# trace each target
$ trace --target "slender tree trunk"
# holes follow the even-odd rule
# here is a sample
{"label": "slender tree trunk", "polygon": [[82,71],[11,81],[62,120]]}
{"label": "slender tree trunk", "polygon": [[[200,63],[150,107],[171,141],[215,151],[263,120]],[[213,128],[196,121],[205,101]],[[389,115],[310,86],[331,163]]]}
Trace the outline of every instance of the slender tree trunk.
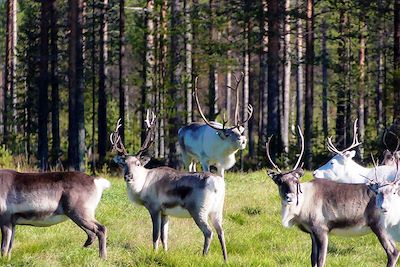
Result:
{"label": "slender tree trunk", "polygon": [[260,21],[260,38],[261,42],[260,49],[260,63],[259,86],[259,135],[258,150],[258,154],[263,160],[265,157],[265,144],[267,140],[267,135],[268,103],[268,58],[267,54],[268,50],[268,39],[267,35],[268,29],[268,25],[266,20],[267,16],[267,0],[261,0]]}
{"label": "slender tree trunk", "polygon": [[193,119],[192,92],[193,91],[192,76],[193,72],[192,67],[192,44],[193,40],[192,29],[192,24],[191,13],[192,5],[191,0],[184,0],[185,8],[185,23],[186,27],[185,38],[186,63],[185,68],[186,75],[185,79],[186,91],[186,123],[191,123]]}
{"label": "slender tree trunk", "polygon": [[52,147],[51,151],[52,159],[52,165],[55,166],[60,156],[60,134],[59,111],[59,85],[58,62],[58,44],[57,46],[58,38],[58,13],[57,9],[55,5],[55,1],[52,0],[50,8],[50,52],[51,56],[50,61],[50,72],[51,94],[51,116],[52,124],[51,122],[52,130]]}
{"label": "slender tree trunk", "polygon": [[209,3],[210,12],[209,27],[209,56],[213,58],[211,58],[211,62],[209,66],[209,97],[208,101],[209,111],[209,119],[214,121],[218,112],[218,101],[217,103],[218,95],[218,81],[217,64],[212,61],[214,61],[213,54],[213,49],[214,45],[213,45],[217,38],[217,31],[215,26],[216,6],[217,4],[215,0],[210,0]]}
{"label": "slender tree trunk", "polygon": [[107,87],[106,89],[108,70],[107,66],[108,56],[107,42],[108,40],[108,33],[107,35],[108,27],[107,11],[108,9],[108,0],[103,0],[102,6],[100,10],[99,21],[99,51],[98,55],[99,63],[99,75],[98,98],[98,122],[97,120],[98,128],[98,142],[99,164],[102,165],[105,159],[107,148],[108,139],[107,128]]}
{"label": "slender tree trunk", "polygon": [[[232,111],[232,66],[229,65],[227,69],[226,80],[226,107],[227,119],[230,120],[232,116],[231,117]],[[227,38],[229,43],[233,42],[232,41],[232,22],[230,17],[228,22],[227,29]],[[227,57],[229,60],[232,56],[232,51],[230,47],[227,51]],[[227,5],[228,3],[229,2],[224,3]]]}
{"label": "slender tree trunk", "polygon": [[154,81],[155,59],[154,54],[155,50],[154,43],[154,35],[155,31],[154,22],[154,0],[147,0],[145,21],[146,25],[146,41],[145,60],[144,69],[145,83],[142,91],[141,108],[141,117],[142,115],[141,124],[141,141],[144,142],[146,135],[145,129],[146,129],[145,121],[146,111],[147,108],[152,106],[151,95],[154,94]]}
{"label": "slender tree trunk", "polygon": [[[303,35],[303,20],[299,17],[296,24],[296,50],[297,56],[296,87],[296,124],[301,127],[302,130],[304,130],[304,63],[303,52],[304,48]],[[301,10],[302,1],[296,0],[296,5],[298,10]]]}
{"label": "slender tree trunk", "polygon": [[314,88],[313,89],[314,75],[313,67],[314,61],[314,9],[313,0],[307,0],[306,23],[306,36],[305,34],[306,42],[306,72],[305,74],[306,78],[305,91],[306,89],[305,102],[305,135],[305,165],[307,169],[312,169],[312,150],[313,144],[312,140],[313,122],[313,110]]}
{"label": "slender tree trunk", "polygon": [[400,0],[395,0],[394,3],[394,64],[394,76],[393,80],[394,96],[394,118],[398,118],[400,115],[400,104],[399,106],[400,100]]}
{"label": "slender tree trunk", "polygon": [[[95,157],[96,151],[95,146],[96,146],[95,142],[96,124],[96,66],[97,57],[96,48],[96,18],[96,2],[92,0],[92,19],[91,24],[92,22],[91,37],[91,70],[92,92],[92,132],[91,141],[92,151],[91,166],[91,170],[94,175],[96,167]],[[99,46],[102,46],[104,44],[100,44],[101,40],[99,40]],[[100,12],[100,16],[103,16],[102,12]],[[99,138],[98,143],[102,142]],[[100,90],[98,90],[98,94],[100,94]],[[100,35],[102,30],[99,30]],[[100,71],[100,65],[99,67],[99,73]],[[100,82],[99,85],[100,87]]]}
{"label": "slender tree trunk", "polygon": [[75,0],[69,0],[70,10],[70,15],[69,15],[71,26],[69,45],[69,82],[69,115],[68,138],[68,153],[69,169],[84,170],[83,159],[85,148],[84,141],[85,137],[84,122],[84,97],[83,93],[84,89],[83,80],[83,38],[82,34],[83,8],[83,0],[73,1]]}
{"label": "slender tree trunk", "polygon": [[[364,10],[361,6],[359,18],[360,20],[359,43],[359,80],[358,111],[358,131],[360,143],[364,141],[365,132],[364,117],[364,108],[365,86],[365,61],[366,39],[365,35],[366,31],[366,26],[364,12]],[[363,146],[359,146],[360,157],[363,158],[364,156],[364,151],[362,147]]]}
{"label": "slender tree trunk", "polygon": [[291,67],[291,51],[290,36],[291,32],[290,21],[290,14],[289,16],[290,8],[290,0],[285,0],[285,8],[284,29],[284,55],[283,78],[283,101],[282,105],[283,109],[282,112],[283,116],[281,122],[281,129],[282,135],[281,135],[283,147],[283,152],[288,156],[289,150],[289,126],[290,104],[290,89]]}
{"label": "slender tree trunk", "polygon": [[5,63],[4,84],[3,93],[4,97],[3,118],[3,144],[7,145],[9,141],[9,133],[11,122],[10,117],[13,112],[13,98],[14,84],[16,56],[15,57],[16,37],[16,18],[17,0],[7,0],[6,3],[6,30]]}
{"label": "slender tree trunk", "polygon": [[[244,40],[243,63],[244,72],[243,85],[243,97],[242,112],[241,110],[242,116],[242,120],[245,120],[247,113],[247,109],[249,102],[249,97],[253,90],[252,90],[250,82],[250,60],[251,54],[250,46],[251,24],[249,13],[251,8],[251,1],[247,0],[245,2],[245,13],[248,15],[245,15],[244,36]],[[243,125],[247,131],[248,142],[249,150],[249,156],[253,158],[254,152],[254,142],[253,119],[251,119]]]}
{"label": "slender tree trunk", "polygon": [[118,65],[119,75],[119,118],[120,116],[122,126],[120,127],[119,132],[122,141],[124,141],[125,125],[125,83],[124,59],[125,53],[125,9],[124,11],[125,5],[125,0],[120,0],[119,3],[119,61]]}
{"label": "slender tree trunk", "polygon": [[171,85],[169,89],[170,104],[170,111],[168,124],[170,125],[168,134],[169,140],[169,154],[168,158],[170,166],[177,167],[179,163],[178,161],[177,148],[177,133],[179,128],[182,124],[182,116],[185,108],[184,105],[184,98],[182,95],[182,77],[184,70],[184,61],[181,53],[184,49],[184,35],[178,30],[182,23],[182,5],[180,0],[172,0],[171,5],[171,65],[170,63],[171,68],[170,79]]}
{"label": "slender tree trunk", "polygon": [[41,4],[40,27],[40,73],[39,82],[38,107],[38,149],[39,169],[44,172],[48,166],[48,138],[47,134],[48,112],[48,70],[49,48],[49,11],[51,3],[48,1],[42,1]]}
{"label": "slender tree trunk", "polygon": [[[281,146],[280,138],[279,117],[279,67],[268,67],[268,117],[267,132],[269,136],[274,134],[274,137],[271,142],[271,157],[275,159],[280,150]],[[268,18],[268,53],[269,51],[268,60],[268,66],[276,66],[279,61],[279,48],[280,44],[279,22],[280,24],[279,16],[281,12],[278,0],[268,0],[268,12],[267,10]]]}
{"label": "slender tree trunk", "polygon": [[344,9],[340,9],[340,20],[339,29],[341,41],[338,50],[338,55],[341,61],[339,75],[341,76],[340,80],[341,84],[337,91],[337,104],[336,127],[336,141],[338,149],[343,149],[346,145],[346,101],[347,81],[346,76],[348,71],[347,68],[347,64],[348,60],[346,58],[347,54],[346,49],[347,45],[347,41],[345,36],[345,30],[347,22],[347,15]]}
{"label": "slender tree trunk", "polygon": [[324,18],[321,24],[322,42],[321,55],[322,53],[322,120],[324,137],[325,141],[328,137],[329,133],[329,125],[328,102],[328,60],[327,37],[327,27],[328,27],[327,23],[325,19]]}

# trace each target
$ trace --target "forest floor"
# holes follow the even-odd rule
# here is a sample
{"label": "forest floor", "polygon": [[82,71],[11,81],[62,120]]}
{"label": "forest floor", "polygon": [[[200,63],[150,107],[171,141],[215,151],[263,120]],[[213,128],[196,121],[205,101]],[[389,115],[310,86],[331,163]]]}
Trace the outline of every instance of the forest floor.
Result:
{"label": "forest floor", "polygon": [[[183,219],[171,218],[169,236],[169,251],[165,252],[161,249],[157,252],[152,251],[150,216],[145,208],[133,205],[128,199],[123,178],[107,177],[112,183],[112,187],[105,191],[96,213],[97,219],[108,228],[108,258],[105,262],[98,257],[98,244],[97,240],[89,249],[81,247],[86,239],[86,234],[70,221],[52,227],[42,228],[23,226],[17,226],[13,252],[11,260],[1,259],[0,266],[132,266],[219,266],[224,264],[218,238],[214,235],[209,255],[204,258],[201,254],[204,239],[202,234],[192,219]],[[226,195],[224,215],[224,227],[228,253],[228,266],[310,266],[311,238],[296,228],[285,229],[281,224],[280,203],[277,187],[263,171],[248,173],[227,173],[226,182]],[[365,236],[348,238],[334,236],[330,238],[327,266],[384,266],[386,262],[386,254],[373,233]],[[307,173],[306,180],[311,178],[311,174]]]}

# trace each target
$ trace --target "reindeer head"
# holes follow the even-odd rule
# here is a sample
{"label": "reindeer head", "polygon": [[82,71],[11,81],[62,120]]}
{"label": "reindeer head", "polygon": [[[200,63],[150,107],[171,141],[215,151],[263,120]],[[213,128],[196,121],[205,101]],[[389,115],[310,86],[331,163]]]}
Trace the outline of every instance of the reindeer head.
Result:
{"label": "reindeer head", "polygon": [[351,174],[353,172],[359,171],[353,167],[356,165],[353,159],[357,152],[351,149],[353,149],[362,143],[358,141],[357,130],[357,120],[355,120],[353,128],[353,141],[351,145],[347,148],[343,150],[338,150],[334,145],[332,141],[332,137],[328,137],[328,150],[336,155],[324,165],[319,168],[312,173],[315,178],[321,178],[333,180],[337,181],[345,177],[360,175],[357,173]]}
{"label": "reindeer head", "polygon": [[240,121],[239,116],[239,92],[238,87],[240,83],[243,78],[242,74],[239,79],[234,75],[233,75],[236,81],[236,86],[228,88],[236,91],[235,119],[235,123],[233,126],[227,127],[228,120],[225,119],[225,115],[222,124],[217,122],[209,122],[202,111],[201,106],[199,102],[197,91],[197,86],[198,76],[195,80],[195,85],[193,95],[195,99],[198,110],[202,118],[207,125],[216,130],[216,134],[225,142],[229,143],[231,147],[242,150],[245,149],[247,143],[247,139],[244,134],[245,129],[244,124],[251,118],[253,111],[253,107],[249,104],[247,108],[247,112],[248,116],[246,120]]}
{"label": "reindeer head", "polygon": [[[400,144],[399,137],[392,131],[385,130],[382,140],[386,148],[383,153],[383,157],[382,164],[384,165],[391,166],[395,166],[397,165],[400,159],[399,148]],[[388,133],[393,136],[394,136],[394,140],[398,141],[397,142],[394,150],[390,150],[391,146],[388,145],[387,141],[387,133]],[[391,139],[391,143],[393,143],[393,139]]]}
{"label": "reindeer head", "polygon": [[298,197],[301,192],[300,183],[300,178],[305,174],[301,166],[299,167],[304,151],[304,139],[300,127],[298,127],[299,134],[301,139],[301,152],[296,163],[294,167],[291,171],[283,173],[277,165],[273,161],[270,155],[269,148],[270,142],[272,137],[269,138],[266,144],[266,153],[269,160],[272,165],[276,170],[275,172],[269,172],[268,174],[278,186],[281,199],[283,205],[290,205],[294,203],[297,205],[299,200]]}
{"label": "reindeer head", "polygon": [[121,127],[120,120],[118,120],[115,132],[111,133],[110,140],[114,150],[118,151],[118,155],[114,157],[114,161],[123,169],[124,173],[124,177],[127,182],[131,181],[133,179],[133,175],[143,170],[146,164],[150,161],[150,157],[144,156],[143,153],[150,147],[154,140],[154,133],[156,116],[152,111],[150,119],[150,112],[148,109],[145,122],[147,126],[146,132],[147,132],[146,138],[139,151],[134,155],[129,155],[126,150],[122,142],[121,138],[119,134],[119,128]]}

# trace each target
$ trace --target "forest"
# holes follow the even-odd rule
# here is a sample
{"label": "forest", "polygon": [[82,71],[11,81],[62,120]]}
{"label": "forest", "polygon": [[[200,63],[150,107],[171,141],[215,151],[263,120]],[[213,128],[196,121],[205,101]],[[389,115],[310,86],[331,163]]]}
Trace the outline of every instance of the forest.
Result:
{"label": "forest", "polygon": [[347,146],[352,142],[354,121],[358,119],[358,137],[363,144],[358,148],[359,161],[369,162],[370,153],[377,155],[382,151],[382,135],[385,129],[399,123],[400,104],[400,0],[356,0],[325,1],[302,0],[146,0],[70,0],[66,1],[0,0],[0,116],[0,168],[32,168],[43,171],[47,170],[70,169],[93,172],[110,168],[113,155],[109,138],[119,117],[122,123],[120,134],[128,152],[137,151],[145,137],[145,117],[147,108],[153,110],[158,117],[152,156],[164,164],[175,167],[181,167],[177,134],[180,127],[201,119],[193,97],[194,86],[198,87],[199,101],[208,120],[233,122],[237,98],[240,104],[238,112],[242,119],[246,118],[248,103],[254,108],[253,116],[245,124],[248,146],[241,154],[235,169],[254,170],[266,165],[265,144],[269,136],[274,135],[271,145],[271,155],[282,166],[292,164],[298,150],[296,126],[300,125],[305,137],[305,168],[312,169],[319,166],[330,157],[325,143],[330,135],[339,149]]}

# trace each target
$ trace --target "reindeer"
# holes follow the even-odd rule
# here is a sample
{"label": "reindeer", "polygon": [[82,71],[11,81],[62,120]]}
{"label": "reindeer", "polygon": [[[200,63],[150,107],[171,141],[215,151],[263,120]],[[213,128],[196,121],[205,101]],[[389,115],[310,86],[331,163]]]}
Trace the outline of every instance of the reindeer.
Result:
{"label": "reindeer", "polygon": [[[385,130],[384,135],[383,133],[382,141],[386,148],[382,154],[383,154],[383,156],[382,165],[393,166],[397,166],[400,160],[400,156],[399,147],[400,143],[399,138],[395,133],[389,130]],[[397,144],[393,152],[392,152],[390,148],[392,147],[387,143],[387,134],[389,131],[389,134],[393,135],[396,140],[397,140]],[[392,146],[393,144],[393,138],[392,141]]]}
{"label": "reindeer", "polygon": [[239,150],[245,149],[247,143],[247,139],[244,133],[245,128],[242,126],[251,118],[253,111],[253,107],[249,104],[247,108],[248,117],[243,121],[239,121],[239,92],[238,87],[244,75],[239,78],[235,76],[236,86],[230,89],[236,90],[235,121],[234,126],[227,127],[228,121],[224,118],[223,123],[211,122],[207,120],[201,108],[198,97],[197,81],[197,77],[195,81],[195,88],[193,94],[199,112],[204,122],[204,123],[195,122],[179,129],[178,134],[178,138],[181,149],[182,159],[186,168],[191,172],[196,172],[196,161],[200,162],[203,171],[210,171],[210,166],[215,166],[217,169],[217,174],[223,177],[224,171],[231,168],[235,163],[235,153]]}
{"label": "reindeer", "polygon": [[205,238],[203,250],[203,256],[208,253],[213,233],[208,221],[209,217],[217,233],[221,245],[224,260],[227,261],[227,255],[223,229],[222,224],[225,189],[225,184],[223,178],[208,172],[198,173],[194,173],[180,172],[174,169],[167,167],[160,167],[152,169],[144,168],[150,159],[142,154],[152,145],[156,117],[153,112],[151,120],[148,110],[146,119],[147,131],[147,136],[140,150],[134,155],[128,155],[119,135],[118,131],[121,125],[119,120],[115,132],[110,135],[110,138],[113,148],[120,154],[113,159],[123,170],[129,198],[132,202],[145,207],[149,211],[153,225],[153,249],[157,250],[160,237],[164,250],[167,250],[168,236],[168,216],[188,218],[192,217],[197,225],[203,233]]}
{"label": "reindeer", "polygon": [[28,225],[40,227],[50,226],[64,221],[69,218],[82,229],[85,231],[88,237],[84,245],[86,247],[92,244],[97,236],[99,240],[99,252],[101,258],[106,258],[106,227],[98,222],[95,218],[95,211],[101,198],[103,190],[110,187],[110,183],[106,179],[98,177],[92,177],[80,172],[61,172],[39,173],[21,173],[10,170],[0,170],[0,226],[2,234],[1,249],[1,255],[10,257],[14,239],[16,225]]}
{"label": "reindeer", "polygon": [[[357,132],[357,120],[355,120],[353,128],[353,140],[351,145],[345,149],[339,151],[332,142],[332,137],[329,137],[327,142],[329,151],[335,154],[335,156],[322,166],[313,172],[313,176],[316,178],[322,178],[344,183],[368,183],[369,179],[373,177],[374,173],[374,169],[364,167],[355,162],[353,159],[357,152],[353,149],[361,144],[358,139]],[[394,178],[396,170],[393,166],[378,166],[377,171],[390,180]]]}
{"label": "reindeer", "polygon": [[377,236],[385,251],[388,259],[387,266],[395,266],[399,256],[399,254],[393,241],[385,229],[380,221],[380,213],[375,204],[375,194],[370,190],[366,184],[349,184],[339,183],[324,179],[315,179],[309,182],[300,183],[300,178],[304,175],[304,171],[299,166],[304,149],[304,138],[299,127],[298,129],[300,134],[302,147],[300,155],[294,169],[284,174],[272,160],[269,151],[270,137],[266,145],[267,157],[272,165],[278,172],[268,174],[278,186],[282,209],[282,223],[284,227],[298,226],[300,230],[310,234],[312,243],[311,261],[311,265],[321,267],[325,265],[328,245],[328,234],[347,235],[361,235],[372,231]]}

